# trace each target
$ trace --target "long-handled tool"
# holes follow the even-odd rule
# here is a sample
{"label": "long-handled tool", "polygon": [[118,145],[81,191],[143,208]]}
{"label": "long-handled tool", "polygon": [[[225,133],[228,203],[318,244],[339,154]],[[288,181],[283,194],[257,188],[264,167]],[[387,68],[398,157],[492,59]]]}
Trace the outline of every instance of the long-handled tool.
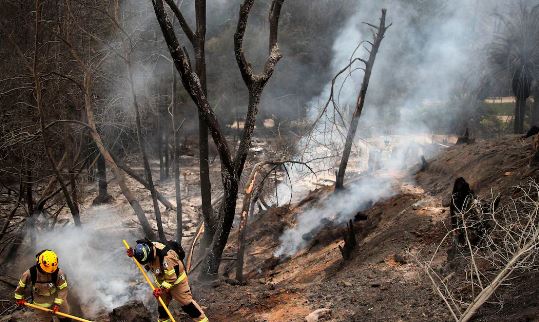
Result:
{"label": "long-handled tool", "polygon": [[33,304],[29,303],[25,303],[24,305],[31,308],[47,312],[63,317],[78,321],[85,322],[92,322],[92,321],[80,318],[75,316],[60,312],[59,311],[55,313],[54,311],[48,308],[46,308]]}
{"label": "long-handled tool", "polygon": [[[155,288],[153,284],[146,273],[141,265],[136,259],[137,258],[132,257],[133,260],[143,275],[147,282],[150,286],[153,292],[154,289],[155,291]],[[160,296],[158,299],[160,303],[165,310],[172,322],[176,322],[168,308]],[[127,240],[123,240],[124,246],[125,244],[126,249],[129,249],[130,247],[126,241]]]}

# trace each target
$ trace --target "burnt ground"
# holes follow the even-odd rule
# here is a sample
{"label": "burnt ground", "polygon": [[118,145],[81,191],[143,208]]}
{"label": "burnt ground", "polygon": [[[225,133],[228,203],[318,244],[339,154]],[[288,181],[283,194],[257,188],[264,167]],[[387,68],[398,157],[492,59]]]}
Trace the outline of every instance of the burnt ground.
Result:
{"label": "burnt ground", "polygon": [[[514,192],[513,186],[537,176],[536,168],[528,166],[532,150],[531,139],[523,140],[515,135],[497,139],[450,147],[428,163],[428,168],[410,178],[400,173],[380,173],[394,178],[396,195],[375,204],[365,212],[369,220],[354,223],[358,245],[351,260],[344,262],[338,248],[342,241],[342,227],[327,227],[312,239],[309,246],[291,258],[274,258],[273,254],[279,245],[279,237],[285,228],[294,224],[295,216],[331,194],[333,189],[327,187],[314,190],[300,203],[267,210],[256,215],[248,225],[245,272],[247,277],[246,285],[239,285],[233,281],[235,260],[226,260],[222,266],[223,277],[211,284],[195,281],[196,270],[191,277],[195,298],[205,309],[212,321],[305,321],[305,317],[315,310],[327,308],[329,312],[318,321],[448,321],[452,319],[442,300],[435,294],[418,261],[431,256],[449,230],[449,207],[445,206],[455,178],[463,176],[479,196],[488,199],[492,193],[502,193],[502,201]],[[475,321],[539,321],[538,272],[514,277],[508,285],[500,288],[494,302],[485,304],[475,317]],[[434,266],[448,276],[452,273],[445,270],[448,244],[443,244],[433,262]],[[235,257],[237,235],[234,230],[224,255],[228,258]],[[455,271],[457,285],[463,272]]]}
{"label": "burnt ground", "polygon": [[[514,186],[537,176],[536,168],[527,166],[532,152],[531,139],[525,140],[515,136],[451,147],[429,162],[429,168],[412,178],[405,179],[394,174],[401,193],[376,204],[366,212],[369,220],[355,224],[359,245],[352,260],[344,263],[337,246],[342,243],[341,228],[329,228],[318,235],[307,249],[289,259],[279,260],[271,257],[278,244],[278,238],[285,227],[293,224],[294,215],[331,192],[329,187],[312,192],[303,204],[270,210],[257,216],[249,226],[246,270],[250,278],[246,286],[229,285],[226,280],[221,280],[209,289],[195,286],[198,296],[205,301],[209,315],[216,321],[303,321],[310,312],[325,307],[332,311],[320,321],[448,321],[452,319],[442,300],[436,295],[417,260],[429,257],[449,230],[449,207],[446,206],[454,180],[462,175],[479,196],[488,199],[492,193],[502,195],[502,201],[514,192]],[[475,317],[475,321],[539,321],[538,273],[530,273],[513,278],[509,285],[501,287],[492,302],[485,304]],[[444,244],[435,259],[433,264],[441,270],[446,267],[448,245]],[[235,246],[233,234],[227,253],[232,257]],[[233,277],[233,262],[223,269]],[[458,285],[461,272],[455,271]]]}

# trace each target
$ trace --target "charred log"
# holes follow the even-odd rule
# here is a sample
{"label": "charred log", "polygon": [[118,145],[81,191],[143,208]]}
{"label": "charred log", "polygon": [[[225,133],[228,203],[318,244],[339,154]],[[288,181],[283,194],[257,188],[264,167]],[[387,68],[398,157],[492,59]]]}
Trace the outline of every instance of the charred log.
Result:
{"label": "charred log", "polygon": [[465,133],[463,136],[459,137],[458,138],[456,143],[457,145],[464,144],[470,144],[475,143],[475,139],[471,138],[470,139],[469,130],[467,127]]}
{"label": "charred log", "polygon": [[485,215],[493,213],[497,208],[500,201],[499,197],[488,203],[481,204],[474,192],[464,178],[460,177],[455,180],[452,193],[452,201],[450,207],[451,222],[454,233],[454,249],[465,245],[467,241],[473,246],[478,245],[491,229],[491,226]]}
{"label": "charred log", "polygon": [[339,245],[339,249],[344,260],[351,260],[354,249],[357,247],[357,242],[356,238],[353,223],[351,219],[347,225],[347,229],[343,232],[344,246]]}
{"label": "charred log", "polygon": [[533,136],[537,134],[539,134],[539,127],[535,125],[533,125],[522,138],[528,138]]}

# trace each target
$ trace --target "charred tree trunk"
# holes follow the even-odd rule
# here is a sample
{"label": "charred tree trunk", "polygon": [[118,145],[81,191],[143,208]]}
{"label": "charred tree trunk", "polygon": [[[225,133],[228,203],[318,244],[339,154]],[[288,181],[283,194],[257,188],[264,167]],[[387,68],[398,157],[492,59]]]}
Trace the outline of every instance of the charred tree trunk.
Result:
{"label": "charred tree trunk", "polygon": [[135,109],[136,123],[136,129],[139,148],[141,152],[142,156],[146,179],[150,188],[150,192],[151,194],[156,221],[158,233],[158,237],[162,240],[166,240],[163,227],[162,220],[154,184],[149,161],[147,156],[144,139],[142,135],[142,128],[140,112],[134,86],[134,81],[131,67],[128,61],[128,69],[130,85],[132,95],[133,103]]}
{"label": "charred tree trunk", "polygon": [[157,146],[159,162],[159,175],[160,181],[164,181],[165,179],[164,161],[163,150],[163,131],[162,126],[163,118],[160,105],[160,101],[158,98],[158,111],[156,116],[157,120],[157,130],[156,128],[157,136]]}
{"label": "charred tree trunk", "polygon": [[243,270],[245,247],[245,238],[247,225],[249,216],[252,212],[253,206],[256,201],[256,196],[258,190],[256,186],[256,180],[258,173],[263,165],[266,163],[262,162],[255,165],[247,181],[243,203],[240,218],[240,222],[238,230],[238,245],[236,267],[236,279],[240,282],[244,282]]}
{"label": "charred tree trunk", "polygon": [[344,260],[351,260],[354,249],[357,247],[357,242],[354,229],[353,222],[351,219],[347,224],[347,228],[343,234],[344,244],[344,246],[339,245],[339,249]]}
{"label": "charred tree trunk", "polygon": [[106,172],[106,164],[105,159],[102,154],[98,152],[98,156],[96,164],[97,166],[97,174],[98,192],[98,196],[93,200],[93,204],[97,204],[108,203],[112,198],[108,193],[108,186]]}
{"label": "charred tree trunk", "polygon": [[518,96],[516,97],[515,110],[514,129],[514,133],[516,134],[520,134],[524,133],[524,121],[526,109],[526,103],[527,97]]}
{"label": "charred tree trunk", "polygon": [[[270,40],[275,42],[269,44],[270,54],[266,61],[263,73],[255,75],[250,65],[245,58],[243,48],[243,39],[249,14],[255,0],[245,0],[242,4],[234,41],[236,60],[244,81],[249,91],[249,106],[245,121],[244,134],[242,138],[236,155],[233,159],[226,139],[217,120],[215,113],[207,98],[205,89],[200,80],[193,71],[187,55],[177,38],[172,25],[168,19],[162,0],[153,0],[154,10],[175,65],[181,77],[183,85],[196,105],[200,114],[204,119],[208,127],[218,151],[221,162],[221,174],[224,192],[224,197],[217,223],[216,231],[203,265],[202,278],[216,278],[224,248],[226,244],[234,218],[239,182],[247,154],[251,144],[251,137],[261,93],[265,85],[273,73],[275,66],[281,57],[276,41],[280,11],[284,0],[274,0],[271,5],[270,16]],[[196,35],[189,28],[179,9],[172,0],[165,0],[174,13],[188,39],[194,44]],[[197,8],[205,8],[205,0],[197,0]]]}
{"label": "charred tree trunk", "polygon": [[78,205],[73,200],[68,190],[66,185],[63,181],[61,174],[58,168],[52,152],[52,148],[49,141],[48,132],[45,125],[45,113],[42,100],[42,90],[43,92],[40,69],[40,65],[38,60],[40,43],[39,39],[41,19],[41,5],[40,1],[36,1],[35,22],[34,52],[32,65],[30,68],[33,78],[34,88],[34,97],[39,116],[39,122],[45,153],[60,186],[65,200],[72,215],[75,225],[80,226],[81,225]]}
{"label": "charred tree trunk", "polygon": [[165,158],[164,162],[165,174],[164,172],[165,180],[167,180],[170,178],[170,156],[171,154],[169,150],[169,145],[170,137],[169,139],[170,127],[170,123],[168,122],[166,117],[163,117],[164,123],[164,128],[163,132],[164,136],[163,148],[164,158]]}
{"label": "charred tree trunk", "polygon": [[20,175],[19,180],[20,181],[19,186],[19,190],[16,203],[13,209],[12,209],[7,217],[4,222],[1,229],[0,230],[0,239],[3,238],[3,237],[7,230],[9,226],[9,224],[13,218],[15,214],[21,205],[25,194],[25,186],[23,178],[22,172],[18,175]]}
{"label": "charred tree trunk", "polygon": [[222,219],[217,222],[217,229],[211,244],[202,267],[202,278],[207,279],[213,279],[217,277],[219,267],[224,249],[226,245],[228,238],[234,219],[238,191],[239,185],[239,181],[234,176],[224,172],[223,177],[223,184],[224,194],[223,201],[220,208],[219,218]]}
{"label": "charred tree trunk", "polygon": [[[216,230],[216,225],[212,205],[211,186],[209,162],[209,134],[208,125],[201,111],[198,112],[199,125],[199,141],[200,183],[202,204],[201,205],[205,226],[204,234],[201,243],[203,249],[207,248],[211,242]],[[195,55],[195,71],[200,80],[201,87],[207,97],[207,81],[205,49],[206,25],[206,0],[196,0],[195,4],[196,18],[196,29],[193,44]]]}
{"label": "charred tree trunk", "polygon": [[[536,84],[536,87],[534,93],[534,101],[532,106],[531,115],[530,127],[533,126],[539,126],[539,84]],[[539,79],[537,82],[539,83]]]}
{"label": "charred tree trunk", "polygon": [[[151,191],[152,189],[149,184],[142,176],[138,174],[115,156],[115,155],[110,154],[116,164],[118,168],[122,170],[128,175],[144,186],[147,190]],[[168,201],[168,199],[159,192],[154,186],[153,188],[158,199],[166,208],[168,210],[175,209],[174,205]]]}
{"label": "charred tree trunk", "polygon": [[385,22],[386,16],[386,9],[382,9],[380,23],[378,27],[373,26],[376,31],[369,55],[368,61],[363,61],[365,64],[365,71],[361,87],[356,104],[356,107],[353,114],[350,126],[348,130],[342,157],[336,179],[336,189],[342,189],[344,186],[344,178],[353,143],[356,133],[358,124],[364,105],[370,78],[376,57],[378,51],[387,29],[391,25],[387,26]]}
{"label": "charred tree trunk", "polygon": [[172,88],[172,107],[171,118],[173,139],[173,171],[175,187],[176,211],[176,239],[178,243],[182,244],[183,232],[182,204],[181,197],[180,170],[180,164],[178,126],[177,116],[179,111],[177,96],[177,75],[173,63],[172,66],[173,79]]}
{"label": "charred tree trunk", "polygon": [[91,75],[76,53],[72,52],[74,57],[80,62],[84,72],[84,93],[85,107],[88,124],[91,129],[90,133],[101,154],[109,164],[114,174],[122,192],[122,193],[128,201],[135,213],[141,225],[146,237],[150,239],[155,239],[155,235],[150,225],[140,204],[126,184],[123,174],[104,145],[100,135],[97,131],[95,121],[92,102],[92,93],[91,89],[92,82]]}
{"label": "charred tree trunk", "polygon": [[26,164],[25,175],[25,185],[26,201],[28,218],[27,227],[30,235],[31,245],[32,247],[35,246],[35,226],[36,218],[37,214],[36,214],[34,209],[33,190],[33,186],[32,182],[33,180],[32,173],[29,162],[27,160]]}

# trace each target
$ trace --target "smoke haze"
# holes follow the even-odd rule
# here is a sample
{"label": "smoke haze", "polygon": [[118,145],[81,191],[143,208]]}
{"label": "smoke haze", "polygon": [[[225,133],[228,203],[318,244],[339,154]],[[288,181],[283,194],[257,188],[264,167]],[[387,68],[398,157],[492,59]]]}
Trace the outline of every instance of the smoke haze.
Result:
{"label": "smoke haze", "polygon": [[[382,7],[388,9],[386,22],[394,24],[387,31],[376,60],[370,82],[365,105],[360,121],[347,173],[362,173],[369,169],[371,161],[375,162],[377,170],[406,169],[419,162],[422,155],[426,157],[434,156],[431,134],[444,133],[444,129],[434,125],[436,118],[443,118],[443,125],[459,120],[461,106],[451,106],[447,103],[456,95],[462,95],[462,89],[472,92],[478,87],[486,64],[486,44],[491,39],[496,21],[494,15],[499,5],[508,5],[510,1],[476,1],[462,0],[408,1],[385,0],[381,1],[357,1],[355,14],[349,19],[332,44],[331,70],[334,75],[349,63],[352,55],[366,59],[368,54],[363,45],[355,51],[361,41],[372,41],[372,34],[365,22],[378,25]],[[330,104],[328,111],[318,122],[311,135],[302,139],[298,145],[299,159],[309,163],[319,175],[313,177],[305,167],[293,167],[290,175],[292,183],[286,182],[277,188],[282,200],[290,199],[290,195],[294,196],[293,202],[299,200],[321,180],[333,181],[339,164],[345,137],[364,74],[356,69],[363,63],[358,63],[337,79],[335,86],[335,102],[341,114],[335,113]],[[350,185],[346,191],[328,198],[326,202],[309,209],[298,215],[297,224],[285,231],[281,237],[281,246],[275,255],[292,255],[305,246],[306,240],[302,236],[321,229],[321,219],[336,215],[332,220],[337,223],[345,222],[362,209],[367,201],[380,201],[399,191],[391,188],[394,179],[377,175],[368,175]],[[332,87],[329,83],[308,105],[308,116],[312,122],[319,117],[321,108],[328,99]],[[463,132],[467,125],[462,123],[459,128]],[[466,110],[476,106],[464,106]]]}
{"label": "smoke haze", "polygon": [[86,223],[81,227],[67,226],[48,232],[40,232],[36,237],[36,243],[41,248],[34,250],[37,252],[43,249],[53,249],[59,256],[59,267],[66,271],[70,293],[78,297],[87,315],[91,316],[106,311],[110,311],[114,308],[122,305],[131,300],[138,300],[148,303],[150,291],[132,260],[125,255],[125,250],[122,239],[132,243],[138,238],[128,230],[117,226],[121,221],[118,215],[103,207],[94,207],[84,215],[93,217],[91,222]]}

